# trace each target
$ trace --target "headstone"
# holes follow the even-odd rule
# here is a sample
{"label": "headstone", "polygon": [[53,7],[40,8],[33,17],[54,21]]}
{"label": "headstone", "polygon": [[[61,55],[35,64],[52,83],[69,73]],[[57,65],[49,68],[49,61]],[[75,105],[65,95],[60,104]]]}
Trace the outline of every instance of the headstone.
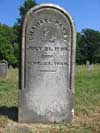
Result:
{"label": "headstone", "polygon": [[93,71],[94,69],[94,67],[92,63],[91,65],[89,61],[86,62],[86,63],[88,70],[89,71]]}
{"label": "headstone", "polygon": [[38,123],[36,122],[48,123],[52,123],[71,122],[73,118],[74,104],[74,81],[75,71],[74,73],[75,67],[75,48],[76,34],[74,25],[72,17],[70,16],[68,12],[58,6],[50,4],[43,4],[29,10],[25,17],[23,28],[22,40],[21,59],[21,68],[20,85],[20,89],[19,112],[19,122],[31,122]]}
{"label": "headstone", "polygon": [[89,65],[88,66],[88,71],[93,71],[94,70],[94,66],[95,65],[91,64]]}
{"label": "headstone", "polygon": [[87,59],[86,64],[88,67],[90,64],[90,63]]}
{"label": "headstone", "polygon": [[9,69],[13,69],[13,66],[11,65],[9,65]]}
{"label": "headstone", "polygon": [[0,77],[6,77],[7,75],[8,63],[6,60],[1,60],[0,63]]}

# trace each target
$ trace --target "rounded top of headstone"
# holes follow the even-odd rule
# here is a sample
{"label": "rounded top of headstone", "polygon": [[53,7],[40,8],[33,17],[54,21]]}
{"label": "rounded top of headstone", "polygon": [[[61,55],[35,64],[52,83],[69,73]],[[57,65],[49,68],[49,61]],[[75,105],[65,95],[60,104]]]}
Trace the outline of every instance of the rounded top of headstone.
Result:
{"label": "rounded top of headstone", "polygon": [[27,21],[27,17],[31,15],[30,14],[34,13],[38,10],[42,10],[40,9],[44,10],[47,9],[47,10],[51,9],[55,9],[54,10],[59,12],[66,16],[69,20],[71,24],[73,30],[76,31],[75,26],[74,20],[73,19],[69,12],[64,9],[58,5],[50,3],[45,3],[47,4],[41,4],[31,8],[30,10],[29,8],[29,10],[26,14],[24,21],[24,25]]}
{"label": "rounded top of headstone", "polygon": [[0,60],[0,64],[7,64],[7,61],[5,60]]}

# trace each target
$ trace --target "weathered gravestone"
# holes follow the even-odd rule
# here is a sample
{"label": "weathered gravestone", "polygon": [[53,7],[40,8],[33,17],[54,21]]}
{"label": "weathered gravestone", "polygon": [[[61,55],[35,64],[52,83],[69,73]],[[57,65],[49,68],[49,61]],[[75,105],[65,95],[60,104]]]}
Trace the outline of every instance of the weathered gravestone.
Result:
{"label": "weathered gravestone", "polygon": [[8,66],[8,62],[5,60],[1,60],[0,63],[0,77],[6,77],[7,75]]}
{"label": "weathered gravestone", "polygon": [[86,65],[88,69],[88,71],[93,71],[94,69],[94,68],[93,64],[90,64],[89,60],[88,62],[87,60]]}
{"label": "weathered gravestone", "polygon": [[74,73],[75,61],[75,41],[76,37],[75,28],[73,22],[73,20],[67,11],[57,6],[50,4],[44,4],[36,7],[29,10],[25,18],[23,26],[22,42],[21,69],[20,89],[19,112],[19,122],[40,122],[45,123],[49,122],[53,123],[55,122],[59,123],[64,122],[71,122],[73,118],[74,95],[74,79],[75,71]]}

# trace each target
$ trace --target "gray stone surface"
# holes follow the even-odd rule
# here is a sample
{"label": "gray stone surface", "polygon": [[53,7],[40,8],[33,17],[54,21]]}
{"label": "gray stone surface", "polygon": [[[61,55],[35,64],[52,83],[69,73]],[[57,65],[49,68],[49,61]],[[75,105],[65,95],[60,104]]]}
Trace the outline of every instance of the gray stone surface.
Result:
{"label": "gray stone surface", "polygon": [[73,19],[71,17],[68,12],[58,6],[50,4],[46,4],[38,6],[34,8],[30,9],[26,15],[23,26],[21,58],[21,63],[22,61],[21,68],[20,86],[19,107],[19,122],[33,122],[52,123],[71,122],[73,118],[74,98],[74,79],[75,71],[74,73],[75,67],[75,51],[76,35],[75,28],[73,23]]}
{"label": "gray stone surface", "polygon": [[8,66],[8,62],[4,60],[1,60],[0,63],[0,77],[6,77],[7,75]]}

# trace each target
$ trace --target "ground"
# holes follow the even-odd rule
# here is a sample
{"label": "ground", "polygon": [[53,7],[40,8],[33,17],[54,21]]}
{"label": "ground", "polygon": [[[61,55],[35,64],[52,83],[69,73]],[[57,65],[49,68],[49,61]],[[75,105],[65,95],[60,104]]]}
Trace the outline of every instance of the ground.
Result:
{"label": "ground", "polygon": [[10,69],[8,70],[8,74],[6,78],[0,78],[0,133],[100,133],[100,65],[93,65],[95,66],[91,68],[93,69],[89,69],[88,66],[77,66],[76,69],[76,80],[75,89],[76,87],[75,94],[75,119],[73,123],[71,124],[40,124],[42,123],[34,124],[20,124],[17,122],[18,110],[18,69]]}

